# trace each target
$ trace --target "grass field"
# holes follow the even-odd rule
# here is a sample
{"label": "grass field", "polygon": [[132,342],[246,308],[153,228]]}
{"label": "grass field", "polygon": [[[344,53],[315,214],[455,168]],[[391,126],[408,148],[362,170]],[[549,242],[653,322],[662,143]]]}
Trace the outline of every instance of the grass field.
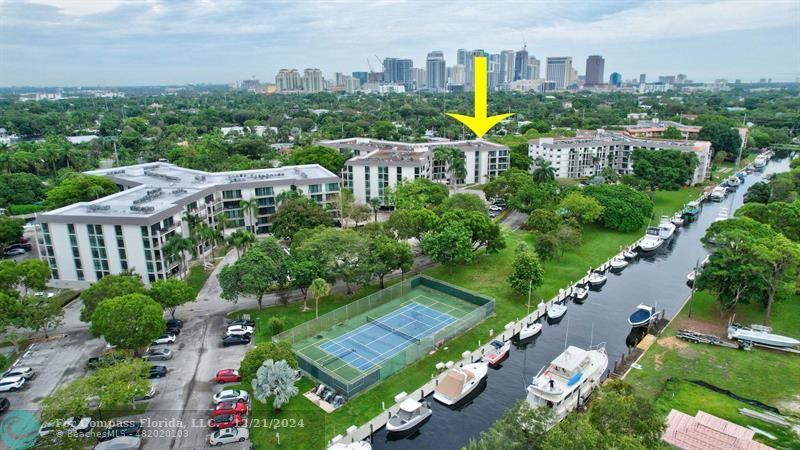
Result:
{"label": "grass field", "polygon": [[[320,409],[301,395],[294,397],[283,409],[291,414],[306,414],[315,424],[314,429],[324,434],[325,442],[334,435],[344,433],[347,427],[364,423],[381,412],[381,403],[392,404],[394,395],[401,391],[412,392],[429,380],[436,371],[434,364],[439,361],[458,360],[462,351],[475,349],[479,340],[485,341],[489,329],[499,330],[502,325],[526,315],[527,296],[515,294],[507,282],[517,244],[524,242],[533,247],[536,238],[530,233],[519,231],[508,233],[506,248],[495,254],[478,253],[470,264],[458,267],[450,275],[447,268],[439,267],[426,271],[428,275],[496,299],[496,314],[459,337],[448,342],[447,349],[420,360],[359,395],[331,414],[319,416]],[[545,277],[543,285],[534,291],[534,299],[550,299],[562,288],[584,276],[590,266],[596,267],[618,252],[622,246],[628,245],[640,238],[644,230],[627,233],[613,232],[591,224],[584,229],[582,246],[568,250],[558,259],[544,263]],[[271,317],[281,318],[285,330],[313,317],[313,313],[301,313],[298,304],[266,308],[262,311],[248,311],[260,325],[256,327],[256,342],[268,339],[271,335],[266,324]],[[700,190],[694,188],[655,194],[656,210],[671,215],[685,202],[696,197]],[[305,449],[317,449],[323,447],[316,433],[309,434],[307,429],[289,429],[281,431],[281,447]],[[320,301],[320,315],[377,290],[373,287],[366,287],[350,296],[334,296]],[[276,448],[274,434],[264,430],[251,433],[258,448]],[[255,418],[281,417],[268,408],[258,406],[255,411]],[[299,387],[302,394],[314,384],[305,379]]]}

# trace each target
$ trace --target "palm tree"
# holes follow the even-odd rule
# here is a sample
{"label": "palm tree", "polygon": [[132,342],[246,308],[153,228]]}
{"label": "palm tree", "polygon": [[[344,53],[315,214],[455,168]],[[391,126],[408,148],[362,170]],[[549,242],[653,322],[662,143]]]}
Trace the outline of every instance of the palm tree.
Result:
{"label": "palm tree", "polygon": [[370,198],[368,202],[369,206],[372,208],[374,215],[374,222],[377,222],[377,218],[378,212],[382,202],[380,198]]}
{"label": "palm tree", "polygon": [[179,262],[179,272],[183,278],[186,273],[186,253],[188,252],[193,256],[197,256],[197,250],[193,240],[189,238],[185,238],[181,235],[176,233],[171,236],[162,246],[162,252],[171,258],[176,258]]}
{"label": "palm tree", "polygon": [[256,242],[256,238],[255,234],[247,231],[241,230],[235,230],[227,239],[227,243],[235,247],[237,251],[237,259],[240,255],[240,252],[247,248],[252,243]]}
{"label": "palm tree", "polygon": [[555,170],[552,166],[550,162],[541,158],[537,158],[534,162],[535,164],[535,168],[532,174],[534,181],[538,183],[542,183],[555,180]]}
{"label": "palm tree", "polygon": [[190,233],[198,226],[202,223],[202,219],[197,215],[192,212],[187,210],[183,213],[182,217],[183,221],[187,224],[188,229]]}
{"label": "palm tree", "polygon": [[255,232],[256,228],[256,218],[258,211],[259,206],[256,199],[250,200],[240,200],[240,207],[242,211],[245,216],[249,216],[252,227],[251,231],[248,227],[248,231]]}
{"label": "palm tree", "polygon": [[223,213],[215,216],[215,220],[217,229],[223,236],[227,228],[233,225],[233,220]]}
{"label": "palm tree", "polygon": [[[330,294],[331,287],[324,279],[320,278],[314,279],[309,287],[309,289],[315,301],[315,317],[318,318],[318,303],[321,298],[326,296]],[[306,311],[308,310],[306,303],[304,298],[303,310]]]}
{"label": "palm tree", "polygon": [[464,152],[457,148],[444,146],[434,149],[434,160],[445,162],[450,172],[450,184],[454,187],[457,180],[465,178],[467,173]]}
{"label": "palm tree", "polygon": [[[201,222],[197,227],[192,230],[192,237],[195,242],[203,244],[208,243],[213,248],[218,244],[223,241],[222,234],[217,230]],[[204,268],[206,264],[206,253],[205,245],[203,245],[202,254]]]}

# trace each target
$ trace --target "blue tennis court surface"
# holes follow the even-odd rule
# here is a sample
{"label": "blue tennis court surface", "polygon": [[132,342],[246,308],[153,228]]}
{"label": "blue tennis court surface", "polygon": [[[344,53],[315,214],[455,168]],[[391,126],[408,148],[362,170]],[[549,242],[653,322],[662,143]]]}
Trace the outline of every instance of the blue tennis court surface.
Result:
{"label": "blue tennis court surface", "polygon": [[416,302],[412,302],[386,315],[374,318],[374,322],[369,322],[347,333],[326,342],[319,346],[333,357],[337,358],[362,371],[366,371],[395,355],[407,347],[435,333],[456,321],[454,317]]}

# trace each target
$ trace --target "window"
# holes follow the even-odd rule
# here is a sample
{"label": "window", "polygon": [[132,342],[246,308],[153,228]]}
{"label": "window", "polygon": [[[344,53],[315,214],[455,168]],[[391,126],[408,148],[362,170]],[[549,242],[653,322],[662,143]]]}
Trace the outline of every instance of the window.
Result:
{"label": "window", "polygon": [[328,183],[326,186],[326,192],[338,192],[339,190],[339,184],[337,183]]}
{"label": "window", "polygon": [[269,197],[265,198],[257,198],[257,204],[260,206],[265,206],[274,205],[275,201],[274,197]]}
{"label": "window", "polygon": [[[388,187],[389,171],[389,167],[378,167],[378,196],[382,201],[384,198],[384,190],[387,185]],[[369,197],[366,198],[369,200]]]}
{"label": "window", "polygon": [[[56,261],[54,255],[50,237],[49,226],[47,223],[42,223],[41,227],[44,235],[45,244],[45,253],[50,257],[47,259],[49,267],[51,271],[51,275],[53,279],[59,279],[59,273]],[[68,226],[72,226],[71,224]]]}
{"label": "window", "polygon": [[396,167],[396,180],[399,184],[400,181],[402,181],[402,167],[398,167],[400,166]]}
{"label": "window", "polygon": [[415,167],[414,170],[414,179],[416,179],[420,178],[420,169],[419,167]]}
{"label": "window", "polygon": [[119,225],[115,225],[115,232],[120,262],[122,272],[128,270],[127,254],[126,253],[123,235],[122,227]]}
{"label": "window", "polygon": [[365,175],[365,199],[367,199],[368,200],[371,196],[370,191],[371,193],[370,184],[370,172],[369,167],[365,167],[364,171]]}
{"label": "window", "polygon": [[271,187],[261,187],[255,189],[255,194],[257,197],[270,196],[274,195],[273,188]]}
{"label": "window", "polygon": [[228,191],[223,191],[223,199],[229,200],[230,199],[240,199],[241,197],[241,190],[226,190]]}
{"label": "window", "polygon": [[320,193],[322,190],[322,186],[319,184],[309,185],[309,193],[313,194]]}
{"label": "window", "polygon": [[352,190],[353,186],[353,167],[351,166],[346,166],[345,186],[348,188]]}
{"label": "window", "polygon": [[87,227],[89,238],[91,251],[96,278],[99,280],[110,273],[103,234],[102,225],[98,225],[88,224]]}

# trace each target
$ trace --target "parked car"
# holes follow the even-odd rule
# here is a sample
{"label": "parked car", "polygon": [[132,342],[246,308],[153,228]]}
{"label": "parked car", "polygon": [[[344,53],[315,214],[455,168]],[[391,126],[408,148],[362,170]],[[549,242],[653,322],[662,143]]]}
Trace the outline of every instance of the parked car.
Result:
{"label": "parked car", "polygon": [[139,436],[141,433],[143,428],[141,423],[136,421],[120,421],[117,425],[108,428],[101,433],[98,438],[100,442],[110,440],[122,436]]}
{"label": "parked car", "polygon": [[215,377],[215,382],[220,384],[222,383],[237,382],[241,380],[241,377],[236,369],[223,369],[218,371]]}
{"label": "parked car", "polygon": [[166,334],[170,335],[174,335],[176,336],[180,334],[181,330],[181,328],[176,326],[171,326],[167,325],[166,328]]}
{"label": "parked car", "polygon": [[158,360],[163,361],[172,359],[173,357],[172,351],[168,348],[156,348],[152,349],[148,349],[144,354],[142,358],[148,361],[154,361]]}
{"label": "parked car", "polygon": [[55,294],[54,292],[48,292],[41,291],[33,293],[35,294],[33,295],[38,298],[52,298],[56,295]]}
{"label": "parked car", "polygon": [[6,250],[9,250],[18,248],[22,249],[27,252],[28,251],[32,250],[32,246],[30,243],[26,242],[17,242],[19,243],[12,244],[6,247]]}
{"label": "parked car", "polygon": [[219,446],[225,444],[237,442],[243,442],[249,438],[249,430],[244,427],[232,427],[218,430],[211,434],[208,441],[211,446]]}
{"label": "parked car", "polygon": [[0,374],[0,378],[19,376],[24,378],[27,380],[31,379],[35,373],[33,369],[29,367],[18,367],[10,369],[1,375]]}
{"label": "parked car", "polygon": [[170,344],[174,343],[177,337],[173,334],[165,334],[155,339],[151,345],[155,345]]}
{"label": "parked car", "polygon": [[209,419],[208,424],[210,428],[220,429],[241,426],[243,422],[241,415],[226,414],[228,415],[221,415],[215,416]]}
{"label": "parked car", "polygon": [[144,401],[152,399],[156,394],[157,392],[154,386],[151,385],[150,390],[144,395],[143,396],[134,398],[134,402]]}
{"label": "parked car", "polygon": [[16,391],[20,389],[24,386],[26,379],[20,376],[12,376],[0,379],[0,392]]}
{"label": "parked car", "polygon": [[498,211],[490,211],[488,215],[491,218],[495,218],[499,216],[500,214],[500,212]]}
{"label": "parked car", "polygon": [[222,390],[213,396],[213,403],[220,403],[228,401],[243,401],[247,402],[249,399],[249,395],[246,391],[240,390]]}
{"label": "parked car", "polygon": [[169,329],[169,327],[173,327],[182,328],[183,324],[184,324],[182,320],[178,319],[169,319],[166,321],[166,325]]}
{"label": "parked car", "polygon": [[141,438],[137,436],[120,436],[100,443],[94,447],[94,450],[138,450],[141,448],[142,444]]}
{"label": "parked car", "polygon": [[228,326],[226,333],[227,336],[231,336],[235,335],[240,336],[248,336],[252,335],[254,331],[253,327],[238,325]]}
{"label": "parked car", "polygon": [[155,366],[151,366],[149,370],[149,377],[150,379],[159,378],[165,377],[167,373],[167,369],[165,366],[157,365]]}
{"label": "parked car", "polygon": [[219,403],[212,409],[211,414],[212,417],[220,415],[226,415],[230,414],[237,415],[243,415],[247,413],[248,409],[247,403],[243,401],[233,402],[227,401],[225,402]]}
{"label": "parked car", "polygon": [[84,432],[89,431],[92,427],[92,418],[84,416],[85,417],[70,417],[63,421],[62,425],[69,428],[74,432]]}
{"label": "parked car", "polygon": [[0,413],[3,413],[9,410],[10,407],[10,403],[8,399],[4,397],[0,397]]}
{"label": "parked car", "polygon": [[129,358],[124,352],[112,352],[105,354],[98,357],[91,357],[88,359],[86,364],[88,368],[94,369],[102,367],[107,367],[123,361]]}
{"label": "parked car", "polygon": [[25,249],[19,248],[13,248],[9,249],[4,250],[4,256],[7,257],[12,257],[22,255],[26,253]]}
{"label": "parked car", "polygon": [[227,336],[223,339],[222,343],[224,347],[235,345],[245,345],[250,343],[250,337],[246,335],[242,336],[234,335],[230,335],[232,336]]}
{"label": "parked car", "polygon": [[229,326],[240,325],[252,327],[255,327],[255,321],[247,319],[237,319],[235,320],[231,320],[227,322],[228,327]]}

